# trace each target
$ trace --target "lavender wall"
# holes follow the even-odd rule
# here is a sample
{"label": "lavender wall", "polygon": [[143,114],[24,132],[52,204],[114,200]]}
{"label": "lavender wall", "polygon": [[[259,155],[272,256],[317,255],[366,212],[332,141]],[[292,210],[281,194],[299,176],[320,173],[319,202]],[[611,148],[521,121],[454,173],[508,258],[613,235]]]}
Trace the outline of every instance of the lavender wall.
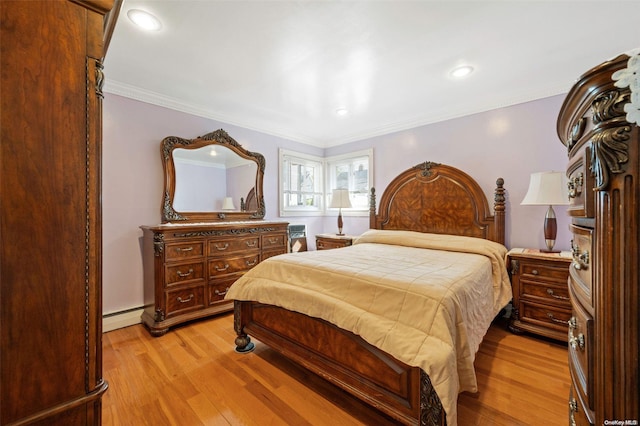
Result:
{"label": "lavender wall", "polygon": [[[564,96],[558,96],[469,116],[326,149],[319,148],[204,118],[183,113],[106,93],[104,104],[103,157],[103,312],[107,314],[141,307],[143,303],[142,266],[140,225],[159,224],[162,187],[162,169],[159,146],[162,139],[170,135],[193,138],[222,127],[246,149],[264,154],[266,162],[264,188],[267,219],[278,219],[278,149],[282,148],[320,156],[331,156],[368,148],[374,148],[374,184],[379,194],[399,172],[426,160],[448,164],[463,169],[477,180],[492,202],[496,177],[504,177],[507,191],[507,247],[542,247],[544,243],[541,227],[546,207],[518,205],[526,193],[530,172],[565,169],[567,153],[555,134],[555,121]],[[310,248],[314,247],[314,235],[321,232],[336,232],[336,218],[330,217],[281,218],[295,224],[306,224]],[[559,206],[555,208],[559,223],[557,248],[568,249],[569,236],[566,208]],[[345,233],[358,234],[368,229],[368,217],[345,216]]]}

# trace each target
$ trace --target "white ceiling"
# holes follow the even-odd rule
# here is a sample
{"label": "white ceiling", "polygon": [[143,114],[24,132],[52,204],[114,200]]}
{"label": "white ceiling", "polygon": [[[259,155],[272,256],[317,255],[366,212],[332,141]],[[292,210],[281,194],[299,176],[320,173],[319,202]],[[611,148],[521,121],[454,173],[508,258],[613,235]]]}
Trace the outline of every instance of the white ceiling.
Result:
{"label": "white ceiling", "polygon": [[[329,1],[257,1],[125,0],[105,61],[106,80],[105,91],[321,147],[330,146],[567,92],[575,80],[587,69],[619,54],[640,47],[640,1]],[[163,21],[161,31],[142,32],[127,19],[128,9],[144,9]],[[465,80],[455,80],[447,74],[456,64],[471,64],[476,71]],[[336,109],[344,107],[350,111],[345,117],[337,116]]]}

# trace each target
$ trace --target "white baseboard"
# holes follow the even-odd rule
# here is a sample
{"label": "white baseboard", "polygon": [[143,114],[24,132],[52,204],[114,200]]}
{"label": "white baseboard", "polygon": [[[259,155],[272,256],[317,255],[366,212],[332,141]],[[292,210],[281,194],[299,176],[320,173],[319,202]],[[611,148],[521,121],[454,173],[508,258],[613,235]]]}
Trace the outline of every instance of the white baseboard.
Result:
{"label": "white baseboard", "polygon": [[103,317],[103,333],[137,324],[141,323],[141,315],[144,309],[140,308],[138,309],[125,311],[121,313],[110,314]]}

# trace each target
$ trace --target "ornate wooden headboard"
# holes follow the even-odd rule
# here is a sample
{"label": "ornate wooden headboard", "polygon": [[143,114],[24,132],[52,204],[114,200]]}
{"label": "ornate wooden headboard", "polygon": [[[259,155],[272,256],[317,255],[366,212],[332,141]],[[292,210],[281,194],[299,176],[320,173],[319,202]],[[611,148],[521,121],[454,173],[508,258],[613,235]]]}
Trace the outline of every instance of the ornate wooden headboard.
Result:
{"label": "ornate wooden headboard", "polygon": [[477,182],[463,171],[453,167],[431,162],[424,162],[401,173],[388,186],[380,199],[378,214],[376,214],[376,201],[375,188],[371,188],[370,207],[370,225],[371,229],[406,230],[443,234],[462,235],[483,238],[505,244],[505,198],[502,178],[497,178],[494,202],[494,214],[490,211],[486,196]]}

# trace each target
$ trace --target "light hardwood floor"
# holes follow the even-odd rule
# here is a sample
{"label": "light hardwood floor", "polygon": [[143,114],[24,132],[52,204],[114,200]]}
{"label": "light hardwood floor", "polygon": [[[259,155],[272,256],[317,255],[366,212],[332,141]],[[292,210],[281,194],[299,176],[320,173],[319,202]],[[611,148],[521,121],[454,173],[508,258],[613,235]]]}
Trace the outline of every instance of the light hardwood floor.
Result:
{"label": "light hardwood floor", "polygon": [[[103,398],[103,426],[177,425],[372,425],[381,426],[395,424],[386,417],[259,343],[253,353],[241,355],[234,352],[233,315],[225,315],[171,329],[165,336],[154,338],[140,324],[103,334],[103,375],[109,383],[109,389]],[[496,322],[489,330],[476,357],[476,367],[479,389],[477,394],[462,393],[458,400],[459,426],[485,425],[564,425],[568,424],[567,403],[570,384],[566,345],[525,335],[517,336],[508,332],[504,324]]]}

